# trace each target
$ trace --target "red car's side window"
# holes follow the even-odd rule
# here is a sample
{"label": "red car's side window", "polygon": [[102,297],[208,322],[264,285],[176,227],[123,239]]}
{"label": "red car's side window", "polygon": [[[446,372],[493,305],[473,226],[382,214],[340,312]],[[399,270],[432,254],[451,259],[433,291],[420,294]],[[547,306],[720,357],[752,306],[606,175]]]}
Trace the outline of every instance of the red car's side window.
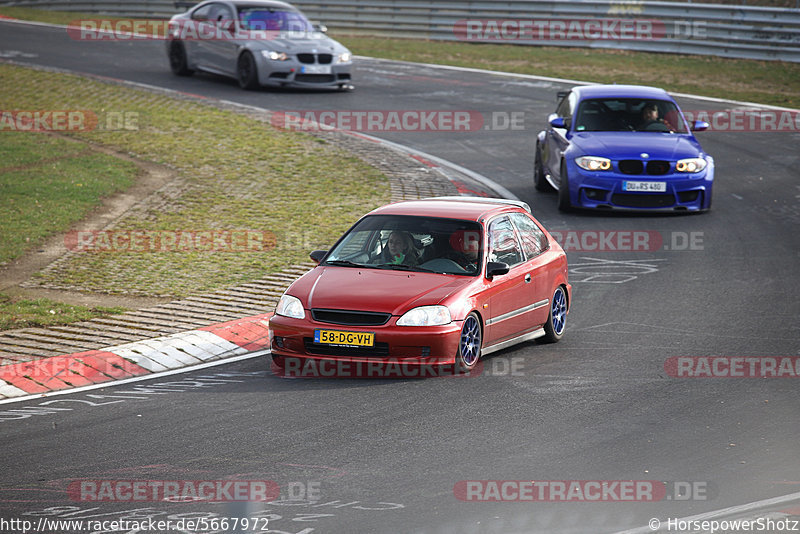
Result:
{"label": "red car's side window", "polygon": [[521,213],[515,213],[510,215],[511,218],[518,231],[526,259],[530,259],[544,252],[548,247],[547,238],[541,230],[532,219]]}
{"label": "red car's side window", "polygon": [[510,266],[516,265],[524,260],[524,256],[517,240],[513,226],[506,215],[496,219],[491,222],[488,229],[489,245],[489,261],[506,263]]}

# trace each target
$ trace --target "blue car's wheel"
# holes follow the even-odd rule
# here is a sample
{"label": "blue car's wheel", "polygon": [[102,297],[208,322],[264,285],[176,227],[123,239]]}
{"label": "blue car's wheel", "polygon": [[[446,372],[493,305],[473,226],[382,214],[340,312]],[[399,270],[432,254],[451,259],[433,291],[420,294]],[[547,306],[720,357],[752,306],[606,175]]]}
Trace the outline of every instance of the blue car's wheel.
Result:
{"label": "blue car's wheel", "polygon": [[463,324],[461,332],[456,360],[456,371],[468,371],[475,367],[480,358],[482,342],[482,337],[481,326],[477,315],[473,312],[468,315]]}
{"label": "blue car's wheel", "polygon": [[540,144],[537,142],[535,150],[534,169],[534,175],[533,179],[535,188],[538,191],[544,192],[552,190],[552,186],[545,179],[543,166],[540,151]]}
{"label": "blue car's wheel", "polygon": [[552,297],[550,305],[550,310],[547,322],[544,327],[545,335],[541,340],[552,343],[559,341],[563,336],[565,328],[568,307],[566,292],[563,286],[558,286],[555,290]]}
{"label": "blue car's wheel", "polygon": [[561,173],[558,191],[558,209],[561,211],[569,211],[572,207],[571,205],[569,187],[569,183],[566,164],[562,164],[560,174]]}
{"label": "blue car's wheel", "polygon": [[240,87],[247,90],[257,89],[259,86],[256,61],[253,56],[249,51],[245,51],[239,57],[237,65],[237,77]]}

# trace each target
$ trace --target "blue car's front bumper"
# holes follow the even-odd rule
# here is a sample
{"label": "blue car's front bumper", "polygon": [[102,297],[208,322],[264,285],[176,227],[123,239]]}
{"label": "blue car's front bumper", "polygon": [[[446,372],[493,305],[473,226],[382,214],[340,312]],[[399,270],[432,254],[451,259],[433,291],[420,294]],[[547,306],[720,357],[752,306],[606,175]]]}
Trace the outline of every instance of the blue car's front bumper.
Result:
{"label": "blue car's front bumper", "polygon": [[[708,157],[708,166],[701,172],[692,174],[672,172],[656,176],[644,174],[634,175],[620,173],[616,165],[609,171],[592,172],[581,169],[573,160],[568,163],[568,180],[571,206],[585,208],[614,209],[656,211],[702,211],[710,208],[711,203],[714,168],[713,160]],[[624,189],[625,182],[665,182],[665,191],[659,192],[628,191]]]}

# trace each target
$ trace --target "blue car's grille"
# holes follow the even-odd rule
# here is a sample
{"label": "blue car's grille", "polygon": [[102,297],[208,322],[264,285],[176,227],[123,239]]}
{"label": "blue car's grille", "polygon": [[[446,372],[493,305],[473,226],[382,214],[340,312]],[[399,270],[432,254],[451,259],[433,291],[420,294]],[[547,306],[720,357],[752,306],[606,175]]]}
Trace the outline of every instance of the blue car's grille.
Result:
{"label": "blue car's grille", "polygon": [[642,160],[627,159],[629,160],[619,160],[618,167],[621,173],[625,174],[634,175],[642,174],[645,172],[649,175],[663,175],[669,173],[671,166],[670,161],[657,160],[647,161],[646,165]]}
{"label": "blue car's grille", "polygon": [[652,160],[647,163],[646,168],[647,174],[652,175],[662,175],[667,174],[670,170],[670,163],[667,161],[656,160]]}
{"label": "blue car's grille", "polygon": [[642,174],[644,167],[643,162],[639,160],[620,160],[618,166],[621,173],[628,174]]}
{"label": "blue car's grille", "polygon": [[659,208],[670,207],[675,204],[675,197],[671,194],[625,193],[617,193],[612,196],[612,203],[616,206],[638,208]]}

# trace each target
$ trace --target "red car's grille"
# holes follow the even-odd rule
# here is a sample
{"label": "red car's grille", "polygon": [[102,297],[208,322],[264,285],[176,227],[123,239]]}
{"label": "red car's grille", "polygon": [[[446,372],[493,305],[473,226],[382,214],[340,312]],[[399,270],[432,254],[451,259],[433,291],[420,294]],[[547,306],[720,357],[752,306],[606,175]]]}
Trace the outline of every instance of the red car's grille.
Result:
{"label": "red car's grille", "polygon": [[307,354],[326,356],[354,357],[367,358],[388,358],[389,354],[389,347],[388,343],[377,342],[373,347],[350,347],[329,345],[314,343],[313,338],[304,338],[304,344]]}
{"label": "red car's grille", "polygon": [[387,323],[392,315],[388,313],[366,312],[361,311],[326,309],[312,309],[312,316],[315,321],[338,325],[361,326],[379,326]]}

